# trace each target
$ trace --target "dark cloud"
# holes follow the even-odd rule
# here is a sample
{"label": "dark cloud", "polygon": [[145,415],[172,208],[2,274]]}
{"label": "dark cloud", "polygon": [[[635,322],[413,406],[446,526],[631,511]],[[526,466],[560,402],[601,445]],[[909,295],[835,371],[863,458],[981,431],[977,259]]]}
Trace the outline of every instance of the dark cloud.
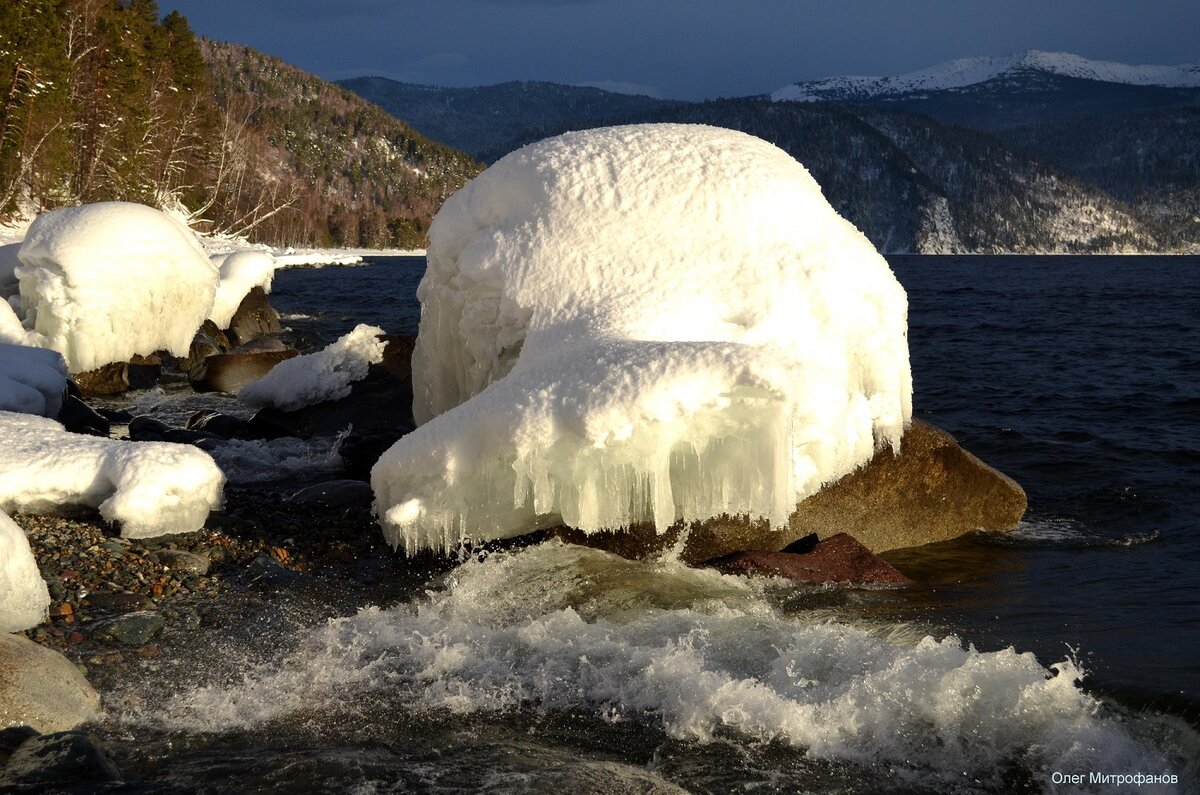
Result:
{"label": "dark cloud", "polygon": [[[1057,0],[1008,0],[1004,3],[969,0],[804,0],[403,0],[258,0],[177,0],[176,5],[203,35],[249,44],[323,76],[338,78],[360,74],[407,75],[412,81],[462,86],[535,78],[575,84],[604,82],[649,87],[669,97],[696,98],[765,93],[797,80],[841,74],[891,74],[917,69],[955,57],[1003,53],[1030,48],[1071,51],[1093,58],[1139,63],[1180,63],[1200,60],[1195,30],[1200,29],[1200,3],[1171,0]],[[170,0],[159,0],[164,12],[172,7]]]}

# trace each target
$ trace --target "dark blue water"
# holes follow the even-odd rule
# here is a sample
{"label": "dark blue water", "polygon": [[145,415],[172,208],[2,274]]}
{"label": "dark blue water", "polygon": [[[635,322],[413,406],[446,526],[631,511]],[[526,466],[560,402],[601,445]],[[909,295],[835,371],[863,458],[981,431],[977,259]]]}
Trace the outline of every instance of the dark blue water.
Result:
{"label": "dark blue water", "polygon": [[[911,355],[917,414],[953,432],[964,446],[1022,483],[1029,497],[1028,527],[1012,539],[992,537],[898,557],[943,584],[939,595],[946,620],[961,625],[979,644],[1014,644],[1052,660],[1068,645],[1078,650],[1092,686],[1186,709],[1195,719],[1200,697],[1200,379],[1200,259],[1153,257],[892,257],[889,262],[909,293]],[[961,570],[947,569],[945,556],[962,563]]]}
{"label": "dark blue water", "polygon": [[[899,617],[918,616],[956,629],[982,650],[1015,646],[1051,661],[1073,653],[1088,672],[1088,686],[1134,703],[1149,704],[1200,719],[1200,363],[1200,257],[946,257],[894,256],[888,259],[910,298],[910,348],[917,415],[951,431],[965,447],[1016,479],[1028,492],[1030,507],[1025,524],[1017,534],[979,536],[888,556],[924,585],[886,609]],[[289,270],[278,274],[271,300],[285,314],[308,316],[286,321],[302,344],[325,344],[362,321],[395,333],[415,334],[420,315],[414,292],[425,267],[421,257],[375,259],[362,267]]]}

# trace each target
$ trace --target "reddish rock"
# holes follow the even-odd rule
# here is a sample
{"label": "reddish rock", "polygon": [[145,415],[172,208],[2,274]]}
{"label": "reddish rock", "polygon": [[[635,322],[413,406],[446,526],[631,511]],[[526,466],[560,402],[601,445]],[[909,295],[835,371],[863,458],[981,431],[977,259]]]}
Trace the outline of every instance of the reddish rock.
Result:
{"label": "reddish rock", "polygon": [[280,362],[299,355],[297,350],[285,349],[252,349],[248,351],[234,349],[227,353],[208,356],[188,371],[189,382],[196,392],[211,392],[216,391],[235,394],[246,384],[263,376]]}
{"label": "reddish rock", "polygon": [[739,552],[713,563],[716,567],[727,573],[749,575],[777,576],[808,583],[828,583],[903,585],[912,585],[912,581],[846,533],[840,533],[819,542],[806,553],[753,551]]}
{"label": "reddish rock", "polygon": [[155,353],[146,356],[134,355],[129,362],[111,363],[90,371],[74,374],[73,378],[83,396],[99,396],[123,393],[130,389],[145,389],[153,387],[157,382],[161,372],[161,360]]}

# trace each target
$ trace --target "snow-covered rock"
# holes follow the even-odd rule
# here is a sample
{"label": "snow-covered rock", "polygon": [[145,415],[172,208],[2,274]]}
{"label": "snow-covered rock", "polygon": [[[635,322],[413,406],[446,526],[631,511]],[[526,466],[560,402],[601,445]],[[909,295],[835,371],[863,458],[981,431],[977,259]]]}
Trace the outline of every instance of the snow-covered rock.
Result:
{"label": "snow-covered rock", "polygon": [[418,290],[423,312],[413,363],[414,413],[421,426],[386,452],[371,473],[377,509],[389,542],[409,549],[450,546],[463,536],[500,539],[560,521],[590,532],[650,520],[661,532],[678,520],[700,520],[724,513],[759,516],[781,526],[800,499],[871,458],[878,446],[896,446],[912,413],[905,292],[867,239],[831,208],[804,167],[778,148],[742,133],[702,126],[642,125],[571,133],[526,147],[503,158],[448,200],[431,225],[427,272]]}
{"label": "snow-covered rock", "polygon": [[[37,414],[49,417],[57,416],[63,403],[68,375],[65,361],[60,353],[50,350],[0,342],[0,411],[6,411]],[[3,306],[0,306],[0,321],[3,316]]]}
{"label": "snow-covered rock", "polygon": [[133,538],[194,531],[201,528],[209,512],[221,505],[224,475],[206,452],[188,445],[153,442],[128,442],[69,433],[54,419],[0,411],[0,511],[49,511],[75,505],[97,507],[103,519],[121,523],[123,536]]}
{"label": "snow-covered rock", "polygon": [[240,401],[255,407],[269,406],[285,410],[294,410],[324,402],[340,399],[350,394],[352,384],[367,377],[370,365],[382,361],[386,344],[380,337],[385,333],[381,328],[360,324],[350,332],[320,351],[279,362],[265,376],[244,386],[237,394]]}
{"label": "snow-covered rock", "polygon": [[18,254],[22,263],[16,270],[26,321],[46,339],[46,346],[63,353],[71,372],[80,372],[165,349],[176,355],[186,355],[193,336],[212,309],[219,274],[190,230],[160,211],[138,204],[108,202],[54,210],[40,215],[30,227]]}
{"label": "snow-covered rock", "polygon": [[255,287],[260,287],[269,294],[274,273],[279,265],[269,253],[255,250],[245,250],[211,257],[212,261],[219,267],[220,279],[209,318],[220,329],[228,328],[235,313],[244,297]]}
{"label": "snow-covered rock", "polygon": [[7,514],[0,512],[0,632],[16,632],[35,626],[43,620],[50,602],[50,596],[24,532]]}

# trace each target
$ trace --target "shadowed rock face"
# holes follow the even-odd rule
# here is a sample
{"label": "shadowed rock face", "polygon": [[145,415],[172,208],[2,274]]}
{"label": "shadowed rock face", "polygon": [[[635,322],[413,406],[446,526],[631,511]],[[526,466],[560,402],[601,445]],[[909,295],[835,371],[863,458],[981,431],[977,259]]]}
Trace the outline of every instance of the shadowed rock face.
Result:
{"label": "shadowed rock face", "polygon": [[231,319],[229,327],[226,331],[231,342],[240,345],[262,336],[278,334],[282,331],[278,313],[270,304],[265,292],[262,287],[253,287],[243,299]]}
{"label": "shadowed rock face", "polygon": [[[772,530],[766,521],[724,516],[692,525],[683,544],[682,558],[694,564],[746,550],[777,551],[799,538],[815,532],[821,539],[847,532],[874,553],[948,540],[976,529],[1009,530],[1016,526],[1028,506],[1025,493],[1017,483],[961,448],[949,433],[915,419],[903,436],[899,454],[884,448],[862,467],[800,502],[785,528]],[[562,539],[637,558],[678,544],[682,527],[677,526],[658,536],[648,524],[613,533],[587,534],[563,527],[555,531]]]}

